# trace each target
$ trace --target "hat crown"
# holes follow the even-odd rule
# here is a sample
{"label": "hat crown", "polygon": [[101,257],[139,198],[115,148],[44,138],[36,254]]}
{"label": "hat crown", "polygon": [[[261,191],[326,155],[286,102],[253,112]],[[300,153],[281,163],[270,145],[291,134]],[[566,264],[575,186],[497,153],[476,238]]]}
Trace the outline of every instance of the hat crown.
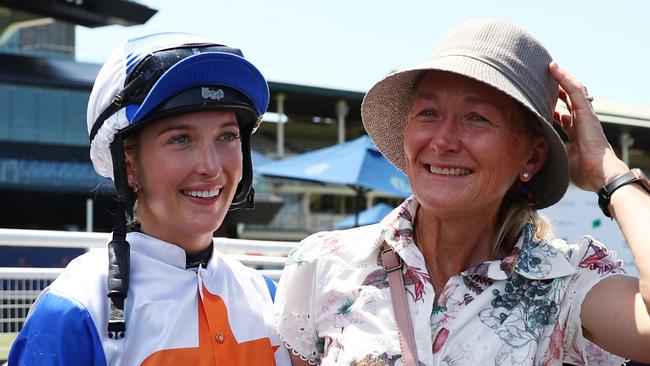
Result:
{"label": "hat crown", "polygon": [[440,45],[433,58],[439,58],[451,56],[462,56],[476,59],[495,68],[516,85],[532,107],[543,117],[547,120],[552,121],[555,102],[557,98],[558,84],[552,77],[548,69],[552,58],[544,46],[528,32],[516,25],[502,21],[487,19],[481,19],[466,23],[450,33]]}

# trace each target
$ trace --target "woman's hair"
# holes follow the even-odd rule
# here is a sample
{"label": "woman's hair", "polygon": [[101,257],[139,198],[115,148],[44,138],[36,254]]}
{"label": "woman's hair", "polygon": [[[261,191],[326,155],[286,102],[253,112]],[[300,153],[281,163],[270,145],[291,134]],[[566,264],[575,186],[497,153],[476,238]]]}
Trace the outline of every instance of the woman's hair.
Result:
{"label": "woman's hair", "polygon": [[531,222],[534,228],[536,237],[541,238],[551,239],[555,237],[551,223],[530,206],[527,199],[521,192],[520,185],[516,182],[505,195],[500,207],[496,225],[497,227],[497,238],[493,249],[493,253],[509,253],[516,243],[526,225]]}
{"label": "woman's hair", "polygon": [[[528,201],[533,197],[535,193],[532,187],[534,186],[534,179],[526,183],[520,182],[517,176],[515,181],[506,194],[503,199],[498,213],[496,225],[497,229],[497,234],[493,253],[509,253],[512,249],[521,235],[523,229],[529,222],[533,225],[536,237],[541,238],[552,239],[555,235],[553,231],[551,223],[537,212]],[[523,118],[523,124],[530,138],[543,136],[536,117],[525,108],[516,103],[514,106],[520,110],[520,114]],[[527,191],[532,191],[532,196],[527,195]]]}
{"label": "woman's hair", "polygon": [[[131,153],[134,157],[138,158],[137,157],[141,129],[136,129],[135,131],[128,133],[123,137],[123,141],[125,153],[125,158],[127,153]],[[133,198],[133,215],[127,219],[127,231],[139,231],[140,223],[138,213],[138,201],[137,192],[134,190],[132,190]]]}

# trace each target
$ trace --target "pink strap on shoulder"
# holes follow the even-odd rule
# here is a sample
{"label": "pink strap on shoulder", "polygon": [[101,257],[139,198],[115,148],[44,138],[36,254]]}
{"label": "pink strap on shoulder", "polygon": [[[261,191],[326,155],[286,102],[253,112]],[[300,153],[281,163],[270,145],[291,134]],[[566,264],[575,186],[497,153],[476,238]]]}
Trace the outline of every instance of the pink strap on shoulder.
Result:
{"label": "pink strap on shoulder", "polygon": [[381,255],[384,269],[388,277],[392,303],[397,325],[398,334],[402,353],[402,361],[405,366],[416,366],[419,364],[413,328],[405,290],[402,271],[403,265],[402,259],[385,242],[382,246],[382,251]]}

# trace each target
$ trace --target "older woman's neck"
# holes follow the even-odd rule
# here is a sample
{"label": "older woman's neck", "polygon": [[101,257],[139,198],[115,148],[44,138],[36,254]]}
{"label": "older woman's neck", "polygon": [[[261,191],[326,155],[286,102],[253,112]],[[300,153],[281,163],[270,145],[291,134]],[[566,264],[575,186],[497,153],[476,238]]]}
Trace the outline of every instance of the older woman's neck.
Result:
{"label": "older woman's neck", "polygon": [[430,213],[420,207],[416,215],[415,227],[417,243],[424,257],[436,290],[436,294],[439,294],[449,278],[465,270],[488,260],[494,259],[493,248],[495,237],[495,224],[496,212],[492,215],[483,215],[476,217],[470,217],[466,216],[441,218]]}

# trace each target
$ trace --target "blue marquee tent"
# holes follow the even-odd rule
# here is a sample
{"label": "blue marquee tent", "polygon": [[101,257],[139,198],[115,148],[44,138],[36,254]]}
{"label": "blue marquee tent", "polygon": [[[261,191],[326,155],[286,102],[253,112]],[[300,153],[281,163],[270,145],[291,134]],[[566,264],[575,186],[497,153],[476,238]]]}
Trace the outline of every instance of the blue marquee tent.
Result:
{"label": "blue marquee tent", "polygon": [[381,154],[368,136],[364,135],[348,142],[309,152],[279,161],[271,162],[260,167],[256,171],[264,176],[324,183],[347,185],[357,192],[357,207],[359,207],[363,196],[368,190],[375,190],[383,192],[399,197],[407,197],[412,193],[406,176],[386,159]]}
{"label": "blue marquee tent", "polygon": [[383,157],[379,152],[368,136],[364,135],[352,141],[309,152],[293,157],[263,165],[258,170],[262,175],[276,177],[326,183],[339,184],[380,191],[400,197],[407,197],[412,193],[406,176]]}

